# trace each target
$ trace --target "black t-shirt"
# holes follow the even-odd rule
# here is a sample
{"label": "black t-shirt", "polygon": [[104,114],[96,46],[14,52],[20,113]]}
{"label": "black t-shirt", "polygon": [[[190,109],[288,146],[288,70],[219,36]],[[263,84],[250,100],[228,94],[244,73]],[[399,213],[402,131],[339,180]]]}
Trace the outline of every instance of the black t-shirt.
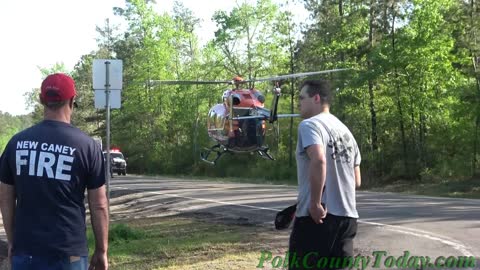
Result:
{"label": "black t-shirt", "polygon": [[85,189],[96,189],[105,184],[105,176],[103,155],[99,145],[90,137],[80,130],[69,124],[56,121],[44,120],[44,121],[15,135],[9,142],[4,150],[0,165],[0,182],[15,186],[15,191],[17,206],[15,212],[13,250],[13,255],[68,256],[88,256],[86,236],[85,203],[84,205]]}

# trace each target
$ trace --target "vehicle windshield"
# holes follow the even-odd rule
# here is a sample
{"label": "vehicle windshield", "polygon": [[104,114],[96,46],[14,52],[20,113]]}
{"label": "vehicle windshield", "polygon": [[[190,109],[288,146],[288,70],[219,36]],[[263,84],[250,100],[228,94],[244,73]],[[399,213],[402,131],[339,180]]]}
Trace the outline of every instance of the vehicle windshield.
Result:
{"label": "vehicle windshield", "polygon": [[124,157],[122,153],[115,152],[111,152],[110,154],[112,159],[115,158],[119,158],[124,159]]}

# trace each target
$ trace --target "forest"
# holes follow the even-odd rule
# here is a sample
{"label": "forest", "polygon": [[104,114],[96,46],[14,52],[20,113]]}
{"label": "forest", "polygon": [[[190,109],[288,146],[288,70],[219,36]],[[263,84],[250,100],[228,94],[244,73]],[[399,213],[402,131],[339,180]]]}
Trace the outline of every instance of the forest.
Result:
{"label": "forest", "polygon": [[[480,2],[476,0],[300,0],[310,15],[301,23],[295,21],[290,11],[271,0],[259,0],[253,4],[239,2],[231,11],[216,11],[211,19],[218,25],[213,39],[203,42],[195,30],[203,23],[191,11],[176,1],[172,12],[159,14],[153,9],[156,3],[151,0],[126,0],[125,6],[113,8],[113,13],[126,23],[123,27],[111,24],[97,26],[98,50],[82,56],[71,71],[62,64],[42,69],[43,76],[54,71],[69,72],[76,81],[79,106],[74,113],[72,123],[92,136],[105,137],[105,110],[95,110],[92,86],[92,63],[94,59],[123,59],[123,75],[122,106],[111,113],[111,143],[128,156],[129,173],[253,178],[296,181],[295,151],[299,119],[283,119],[278,122],[278,137],[272,125],[268,131],[268,143],[276,160],[271,162],[254,155],[224,155],[214,167],[199,160],[200,150],[215,143],[207,136],[206,121],[209,108],[219,102],[228,85],[172,85],[150,86],[148,80],[227,80],[236,75],[248,78],[341,68],[350,70],[317,77],[330,80],[334,86],[334,100],[330,111],[348,126],[356,138],[362,154],[362,173],[366,183],[374,185],[400,179],[411,181],[433,181],[437,179],[466,179],[480,176]],[[26,116],[13,116],[0,112],[0,146],[1,150],[13,134],[42,119],[43,110],[37,99],[39,89],[33,89],[26,97],[26,102],[34,111]],[[300,79],[283,83],[279,113],[296,113]],[[272,98],[270,83],[257,83],[254,87],[265,93],[269,105]]]}

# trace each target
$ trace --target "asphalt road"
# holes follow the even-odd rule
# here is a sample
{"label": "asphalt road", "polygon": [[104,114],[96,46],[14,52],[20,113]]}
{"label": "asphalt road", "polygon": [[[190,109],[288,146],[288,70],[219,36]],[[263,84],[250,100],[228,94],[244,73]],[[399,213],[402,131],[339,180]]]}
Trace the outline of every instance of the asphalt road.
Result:
{"label": "asphalt road", "polygon": [[[367,255],[374,259],[373,252],[386,251],[383,261],[387,256],[401,257],[407,250],[411,256],[429,256],[432,262],[440,256],[446,257],[469,256],[476,257],[478,262],[475,269],[480,269],[480,210],[480,200],[439,198],[359,191],[357,197],[357,206],[360,216],[358,233],[355,244],[356,254]],[[115,218],[134,217],[138,218],[169,215],[180,213],[205,214],[210,218],[223,219],[239,223],[252,224],[273,229],[273,220],[276,212],[294,203],[296,199],[296,187],[288,186],[226,183],[180,179],[129,176],[113,178],[111,184],[111,211]],[[285,247],[287,247],[288,231],[278,232],[285,235]]]}
{"label": "asphalt road", "polygon": [[[382,251],[386,252],[381,260],[383,264],[387,256],[398,258],[408,251],[410,256],[429,257],[432,262],[440,256],[447,258],[451,256],[471,256],[476,258],[476,268],[457,268],[461,269],[480,269],[480,200],[439,198],[359,191],[357,195],[357,206],[360,215],[358,233],[355,242],[355,254],[369,256],[372,260],[366,269],[393,269],[384,265],[374,268],[373,263],[376,258],[373,253]],[[112,219],[133,218],[141,218],[180,214],[192,214],[221,221],[258,226],[264,226],[279,235],[280,246],[287,247],[289,230],[276,232],[273,227],[273,220],[276,212],[294,203],[297,195],[296,187],[279,185],[266,185],[227,183],[167,178],[159,178],[136,176],[123,176],[113,178],[110,185],[111,207]],[[2,227],[0,231],[0,238],[5,239]]]}

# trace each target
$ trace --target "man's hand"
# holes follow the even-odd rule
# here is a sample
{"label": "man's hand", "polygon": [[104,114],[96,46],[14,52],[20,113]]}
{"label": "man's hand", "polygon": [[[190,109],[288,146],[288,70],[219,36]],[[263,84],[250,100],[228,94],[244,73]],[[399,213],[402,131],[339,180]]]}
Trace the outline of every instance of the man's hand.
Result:
{"label": "man's hand", "polygon": [[326,217],[327,213],[327,208],[322,205],[310,203],[309,212],[311,217],[316,224],[320,224],[324,222],[323,221],[322,219]]}
{"label": "man's hand", "polygon": [[91,216],[91,221],[94,234],[95,242],[95,251],[92,257],[90,266],[88,270],[104,270],[108,269],[107,253],[108,249],[108,230],[109,226],[108,205],[108,201],[106,196],[106,192],[105,185],[104,185],[96,189],[88,189],[88,199]]}
{"label": "man's hand", "polygon": [[108,270],[108,263],[107,254],[106,252],[102,252],[95,250],[90,262],[90,264],[88,270]]}

